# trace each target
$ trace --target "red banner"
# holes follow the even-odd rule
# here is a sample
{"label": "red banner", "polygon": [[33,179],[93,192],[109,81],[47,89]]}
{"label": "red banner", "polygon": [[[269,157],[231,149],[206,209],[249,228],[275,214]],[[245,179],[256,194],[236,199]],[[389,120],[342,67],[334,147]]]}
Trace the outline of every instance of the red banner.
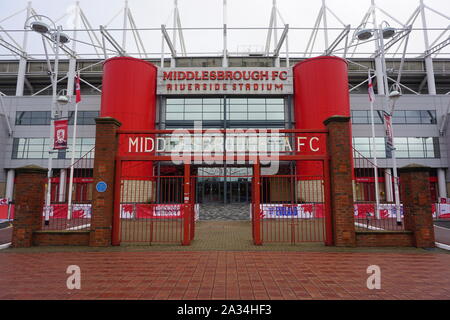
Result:
{"label": "red banner", "polygon": [[82,102],[81,101],[81,96],[80,85],[80,81],[79,74],[75,79],[75,83],[76,99],[76,103]]}
{"label": "red banner", "polygon": [[54,149],[67,149],[68,125],[68,120],[58,120],[54,121]]}

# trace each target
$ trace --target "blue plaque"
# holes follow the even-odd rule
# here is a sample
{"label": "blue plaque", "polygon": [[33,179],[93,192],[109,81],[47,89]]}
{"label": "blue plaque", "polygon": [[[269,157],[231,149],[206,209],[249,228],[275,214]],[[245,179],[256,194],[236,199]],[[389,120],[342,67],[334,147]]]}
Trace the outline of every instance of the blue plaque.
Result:
{"label": "blue plaque", "polygon": [[99,192],[105,192],[107,189],[107,184],[105,182],[101,181],[96,184],[96,190]]}

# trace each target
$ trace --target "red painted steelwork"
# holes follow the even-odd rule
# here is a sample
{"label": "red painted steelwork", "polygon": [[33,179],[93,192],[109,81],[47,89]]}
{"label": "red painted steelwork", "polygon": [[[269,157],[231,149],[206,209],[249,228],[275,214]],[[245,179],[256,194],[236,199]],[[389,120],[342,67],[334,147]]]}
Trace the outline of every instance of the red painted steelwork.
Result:
{"label": "red painted steelwork", "polygon": [[[350,111],[348,84],[347,62],[343,59],[332,56],[322,56],[314,58],[307,59],[298,63],[293,67],[294,87],[294,103],[295,129],[324,128],[323,121],[332,116],[337,115],[350,117]],[[321,174],[322,170],[318,164],[313,162],[302,162],[302,167],[297,162],[297,175],[315,176]]]}
{"label": "red painted steelwork", "polygon": [[[103,66],[102,95],[100,117],[112,117],[121,122],[121,129],[127,130],[150,130],[155,128],[156,108],[156,92],[157,68],[152,64],[143,60],[127,57],[117,57],[106,60]],[[149,175],[153,175],[153,165],[151,162],[141,163],[126,163],[131,167],[123,167],[124,173],[134,173],[145,172]]]}

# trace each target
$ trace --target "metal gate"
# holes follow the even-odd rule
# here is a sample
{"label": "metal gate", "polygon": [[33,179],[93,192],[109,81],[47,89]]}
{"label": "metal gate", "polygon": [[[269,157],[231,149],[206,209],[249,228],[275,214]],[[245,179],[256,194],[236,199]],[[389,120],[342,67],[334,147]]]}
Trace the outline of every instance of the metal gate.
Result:
{"label": "metal gate", "polygon": [[155,161],[145,161],[119,160],[116,164],[116,173],[113,234],[113,244],[117,245],[121,243],[128,244],[176,243],[185,245],[189,245],[194,236],[195,230],[195,219],[193,197],[193,189],[189,187],[192,183],[188,165],[184,166],[185,175],[159,176],[153,174]]}
{"label": "metal gate", "polygon": [[332,244],[332,235],[330,209],[329,181],[327,172],[328,168],[327,161],[323,160],[322,165],[322,175],[302,175],[298,174],[286,175],[260,175],[259,165],[255,165],[252,189],[252,231],[254,243],[258,245],[265,243],[289,243],[294,244],[304,242],[320,242],[328,245]]}

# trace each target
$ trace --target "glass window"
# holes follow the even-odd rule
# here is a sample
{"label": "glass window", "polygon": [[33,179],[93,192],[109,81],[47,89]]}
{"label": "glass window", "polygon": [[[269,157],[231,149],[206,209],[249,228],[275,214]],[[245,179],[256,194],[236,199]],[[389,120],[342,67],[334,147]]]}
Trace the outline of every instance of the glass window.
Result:
{"label": "glass window", "polygon": [[181,113],[166,113],[166,120],[183,120],[183,115],[185,114]]}
{"label": "glass window", "polygon": [[253,112],[248,114],[248,119],[251,120],[266,120],[266,113],[263,113]]}
{"label": "glass window", "polygon": [[[77,114],[77,125],[95,125],[95,118],[99,117],[99,112],[97,111],[78,111]],[[74,111],[70,111],[69,114],[69,125],[73,125],[74,123]]]}
{"label": "glass window", "polygon": [[421,112],[420,110],[421,122],[421,123],[426,124],[436,124],[436,112],[432,110],[422,110]]}
{"label": "glass window", "polygon": [[421,123],[421,116],[420,111],[405,111],[406,123],[411,124],[417,124]]}
{"label": "glass window", "polygon": [[208,113],[203,113],[203,120],[219,120],[223,119],[223,114],[219,112],[220,113],[212,113],[206,112]]}
{"label": "glass window", "polygon": [[267,112],[284,112],[284,105],[267,105]]}
{"label": "glass window", "polygon": [[167,99],[166,102],[167,105],[175,104],[184,105],[184,99],[183,99],[169,98],[171,99]]}
{"label": "glass window", "polygon": [[267,99],[266,100],[266,104],[273,104],[284,105],[284,101],[283,98],[269,98]]}
{"label": "glass window", "polygon": [[19,111],[17,112],[16,113],[16,125],[49,125],[51,120],[51,118],[50,120],[51,115],[50,111]]}
{"label": "glass window", "polygon": [[252,105],[249,104],[248,107],[248,111],[251,112],[265,112],[266,107],[265,104],[257,105],[258,104]]}
{"label": "glass window", "polygon": [[184,120],[202,120],[202,113],[187,112],[184,116]]}
{"label": "glass window", "polygon": [[248,117],[247,113],[241,112],[237,112],[233,113],[230,113],[229,116],[229,120],[248,120]]}
{"label": "glass window", "polygon": [[[351,112],[352,116],[352,123],[355,124],[371,124],[371,115],[370,111],[366,110],[354,110]],[[383,119],[383,111],[379,110],[374,110],[374,123],[377,124],[381,124],[384,122]]]}
{"label": "glass window", "polygon": [[166,112],[184,112],[184,105],[167,105],[166,108]]}
{"label": "glass window", "polygon": [[227,99],[228,104],[231,105],[237,104],[242,105],[246,105],[248,100],[248,99],[231,98],[229,99]]}
{"label": "glass window", "polygon": [[202,105],[202,99],[198,98],[188,98],[190,99],[185,99],[185,104],[188,105],[194,104],[195,105]]}
{"label": "glass window", "polygon": [[[256,122],[267,122],[273,121],[270,126],[278,125],[283,127],[282,121],[285,119],[284,110],[284,98],[228,98],[226,102],[227,116],[227,120],[230,126],[234,127],[233,121],[256,121],[250,125],[264,127],[268,125]],[[197,120],[212,121],[223,120],[223,98],[190,98],[180,99],[166,98],[166,114],[167,126],[179,126],[178,123],[170,123],[171,120],[176,121],[190,121]]]}
{"label": "glass window", "polygon": [[203,105],[222,105],[222,99],[218,98],[208,98],[206,99],[207,98],[203,99]]}

